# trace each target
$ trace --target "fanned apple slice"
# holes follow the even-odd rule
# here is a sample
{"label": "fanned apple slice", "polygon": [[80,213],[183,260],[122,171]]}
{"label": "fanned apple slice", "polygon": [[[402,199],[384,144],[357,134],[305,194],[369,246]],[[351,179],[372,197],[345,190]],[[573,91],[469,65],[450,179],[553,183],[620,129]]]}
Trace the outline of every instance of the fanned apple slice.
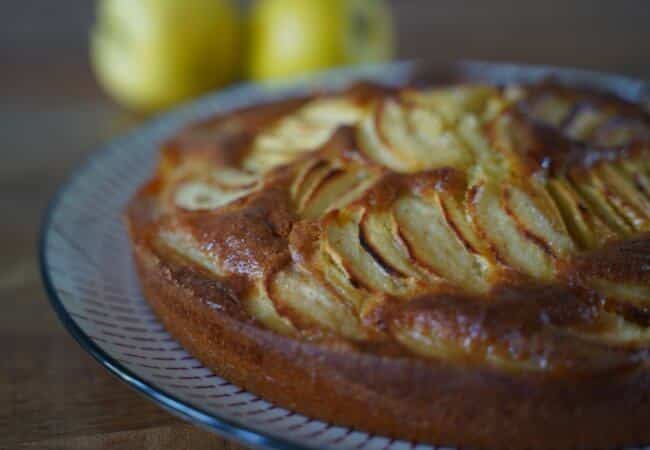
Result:
{"label": "fanned apple slice", "polygon": [[397,272],[401,276],[408,276],[425,280],[433,285],[441,282],[441,278],[413,263],[412,257],[406,245],[399,235],[397,223],[392,213],[386,210],[366,212],[361,222],[361,239],[374,255],[380,258],[387,271]]}
{"label": "fanned apple slice", "polygon": [[379,134],[383,137],[385,144],[394,148],[401,152],[414,157],[417,162],[411,170],[421,170],[446,166],[451,167],[464,167],[472,161],[471,157],[455,135],[453,128],[445,129],[442,119],[433,111],[401,104],[393,100],[387,100],[379,111]]}
{"label": "fanned apple slice", "polygon": [[251,193],[261,186],[260,179],[254,175],[233,167],[224,166],[210,171],[194,172],[193,167],[188,167],[188,172],[180,176],[177,182],[172,181],[165,196],[167,201],[170,206],[192,211],[214,209],[232,202]]}
{"label": "fanned apple slice", "polygon": [[274,168],[275,168],[289,163],[296,158],[294,154],[288,155],[283,153],[273,152],[261,152],[254,157],[248,160],[243,164],[246,169],[255,173],[264,173],[269,171]]}
{"label": "fanned apple slice", "polygon": [[557,95],[547,94],[546,95],[542,95],[532,101],[526,101],[527,111],[532,117],[545,122],[555,127],[560,127],[563,122],[570,112],[571,112],[572,104],[569,100]]}
{"label": "fanned apple slice", "polygon": [[627,202],[613,187],[612,180],[599,176],[598,166],[589,169],[587,179],[590,186],[594,188],[600,200],[607,204],[601,210],[603,213],[608,206],[611,215],[616,217],[616,219],[612,218],[611,220],[616,220],[617,225],[622,227],[620,232],[626,235],[631,234],[639,223],[639,216]]}
{"label": "fanned apple slice", "polygon": [[520,272],[541,280],[549,280],[553,278],[556,272],[554,259],[545,247],[536,239],[532,238],[505,210],[501,201],[500,188],[493,183],[487,181],[474,186],[471,191],[469,206],[477,232],[490,242],[497,257],[501,262]]}
{"label": "fanned apple slice", "polygon": [[353,99],[342,97],[333,97],[318,99],[309,103],[301,109],[300,114],[304,120],[318,124],[334,124],[338,126],[342,124],[352,124],[357,122],[363,114],[364,108],[357,102]]}
{"label": "fanned apple slice", "polygon": [[342,298],[346,300],[357,313],[361,312],[365,303],[372,293],[352,284],[347,274],[332,258],[330,254],[324,246],[321,246],[320,250],[314,253],[309,260],[309,265],[307,269],[317,277],[322,277],[324,284]]}
{"label": "fanned apple slice", "polygon": [[[564,291],[539,287],[514,293],[516,297],[496,298],[491,302],[485,302],[483,298],[456,294],[438,294],[426,295],[412,302],[390,321],[389,330],[398,341],[412,352],[427,358],[471,364],[480,364],[518,373],[525,371],[562,371],[567,370],[571,373],[586,367],[588,372],[624,367],[629,363],[628,354],[625,350],[611,348],[594,339],[587,339],[576,333],[567,332],[564,326],[556,327],[556,323],[567,322],[566,307],[560,315],[547,306],[567,297]],[[574,324],[587,322],[575,316],[570,319]]]}
{"label": "fanned apple slice", "polygon": [[602,164],[593,169],[599,181],[605,188],[612,203],[617,209],[637,231],[643,231],[650,228],[650,200],[644,197],[643,193],[616,167],[610,164]]}
{"label": "fanned apple slice", "polygon": [[599,247],[607,241],[615,236],[615,233],[594,214],[590,207],[574,189],[570,183],[564,178],[556,178],[549,180],[548,185],[549,190],[557,205],[569,232],[573,238],[583,249],[593,249]]}
{"label": "fanned apple slice", "polygon": [[290,189],[290,194],[293,202],[299,210],[313,188],[312,186],[318,184],[330,169],[330,165],[329,161],[321,159],[310,159],[298,165]]}
{"label": "fanned apple slice", "polygon": [[[477,134],[482,139],[488,141],[489,145],[484,144],[480,138],[475,140],[479,145],[473,145],[479,165],[486,165],[494,167],[492,178],[505,170],[509,170],[518,173],[527,172],[529,162],[526,156],[526,149],[530,148],[534,140],[529,131],[520,123],[520,119],[513,114],[506,113],[496,117],[493,121],[486,125],[488,139],[483,138],[481,134]],[[476,135],[476,125],[466,130],[474,132],[469,137]]]}
{"label": "fanned apple slice", "polygon": [[375,161],[394,170],[401,172],[412,172],[446,166],[455,167],[464,167],[472,162],[471,156],[455,135],[453,129],[445,129],[439,116],[433,111],[402,104],[392,98],[377,104],[372,113],[362,121],[359,134],[362,152]]}
{"label": "fanned apple slice", "polygon": [[603,185],[599,183],[597,178],[593,177],[591,173],[585,170],[579,170],[569,174],[570,179],[576,187],[581,196],[591,205],[593,209],[608,226],[619,235],[627,236],[633,231],[625,220],[608,201],[607,194]]}
{"label": "fanned apple slice", "polygon": [[260,181],[257,175],[246,172],[233,167],[221,167],[211,172],[211,178],[215,183],[224,188],[250,188]]}
{"label": "fanned apple slice", "polygon": [[402,155],[395,149],[385,144],[378,132],[377,125],[374,113],[368,113],[360,123],[357,132],[357,138],[360,147],[360,151],[364,154],[371,160],[379,164],[399,172],[407,172],[418,163],[412,156],[406,155]]}
{"label": "fanned apple slice", "polygon": [[601,278],[592,278],[589,283],[592,286],[599,292],[610,298],[632,304],[639,307],[650,308],[650,285],[642,284],[638,282],[618,280],[619,281],[612,281]]}
{"label": "fanned apple slice", "polygon": [[537,242],[556,258],[565,259],[575,250],[574,244],[565,227],[558,210],[546,190],[538,186],[536,182],[531,179],[526,190],[513,184],[505,185],[502,192],[504,199],[504,206],[510,215],[526,233],[535,238]]}
{"label": "fanned apple slice", "polygon": [[565,133],[569,136],[574,139],[585,141],[590,140],[595,131],[608,120],[609,114],[591,107],[585,106],[576,106],[578,109],[570,120],[563,127]]}
{"label": "fanned apple slice", "polygon": [[417,197],[410,196],[399,199],[394,206],[394,212],[396,220],[402,235],[407,242],[411,253],[419,263],[453,283],[470,291],[485,292],[489,287],[481,266],[472,253],[468,251],[463,242],[449,224],[436,196],[426,201]]}
{"label": "fanned apple slice", "polygon": [[295,202],[297,210],[301,212],[304,210],[314,194],[322,185],[327,179],[341,175],[344,172],[342,168],[334,166],[329,161],[322,161],[322,164],[315,165],[305,178],[300,188],[296,188],[296,193]]}
{"label": "fanned apple slice", "polygon": [[[492,177],[500,176],[507,168],[507,161],[502,154],[495,150],[486,139],[480,127],[480,123],[475,115],[465,115],[460,119],[457,129],[459,138],[463,141],[473,154],[473,158],[477,163],[473,170],[483,172],[485,176]],[[516,158],[513,154],[509,159]]]}
{"label": "fanned apple slice", "polygon": [[643,169],[637,161],[631,160],[621,160],[618,164],[621,170],[621,173],[627,177],[637,190],[646,200],[650,200],[650,176],[644,173]]}
{"label": "fanned apple slice", "polygon": [[308,327],[313,326],[336,333],[347,338],[356,339],[363,339],[367,334],[359,322],[358,317],[339,297],[316,280],[313,276],[300,270],[295,265],[275,273],[268,285],[269,295],[280,314],[288,316],[292,322],[297,324],[301,327]]}
{"label": "fanned apple slice", "polygon": [[180,184],[175,191],[173,199],[176,206],[183,209],[193,211],[215,209],[230,203],[247,195],[253,191],[253,188],[233,189],[224,189],[214,184],[210,184],[202,181],[188,181]]}
{"label": "fanned apple slice", "polygon": [[525,357],[515,358],[508,354],[506,346],[498,346],[472,342],[468,336],[450,334],[438,326],[428,326],[416,322],[407,326],[393,325],[391,329],[393,336],[403,345],[412,352],[423,357],[446,361],[452,361],[470,363],[479,361],[502,370],[525,371],[544,371],[548,369],[539,358],[535,359]]}
{"label": "fanned apple slice", "polygon": [[407,91],[403,94],[403,98],[408,102],[434,111],[442,117],[448,125],[454,124],[465,114],[470,113],[481,116],[488,112],[491,105],[491,100],[498,98],[498,90],[492,86],[484,85],[462,85],[457,87],[438,88],[426,91]]}
{"label": "fanned apple slice", "polygon": [[597,320],[592,323],[589,327],[571,327],[570,332],[583,338],[612,345],[621,345],[625,346],[646,345],[650,340],[650,328],[636,324],[627,320],[620,315],[613,313],[604,311],[600,311]]}
{"label": "fanned apple slice", "polygon": [[258,280],[249,293],[247,293],[245,300],[245,306],[248,313],[265,326],[276,332],[286,335],[292,335],[296,333],[296,329],[288,318],[280,315],[277,311],[275,305],[268,295],[263,280]]}
{"label": "fanned apple slice", "polygon": [[337,262],[333,260],[324,241],[322,234],[322,228],[315,222],[301,221],[294,228],[289,244],[293,262],[304,272],[308,273],[320,282],[325,288],[329,289],[349,306],[351,310],[360,313],[363,309],[364,305],[373,294],[357,285],[352,284],[347,273]]}
{"label": "fanned apple slice", "polygon": [[358,104],[349,99],[333,97],[313,100],[293,114],[282,119],[258,135],[253,142],[250,152],[243,162],[243,168],[253,172],[265,172],[277,166],[291,162],[302,153],[314,150],[326,143],[339,126],[353,124],[360,120],[364,110]]}
{"label": "fanned apple slice", "polygon": [[317,218],[329,211],[341,208],[359,197],[375,183],[379,176],[378,172],[372,169],[361,166],[354,166],[324,178],[309,198],[304,204],[301,214],[306,218]]}
{"label": "fanned apple slice", "polygon": [[647,173],[639,162],[635,160],[622,160],[618,162],[623,173],[628,177],[635,187],[638,192],[647,200],[650,201],[650,173]]}
{"label": "fanned apple slice", "polygon": [[382,292],[399,297],[411,296],[418,292],[419,286],[416,280],[395,275],[388,272],[360,243],[359,224],[364,213],[364,209],[360,207],[353,208],[339,211],[336,215],[329,218],[325,224],[325,240],[328,250],[334,261],[338,263],[350,276],[355,282],[370,289]]}
{"label": "fanned apple slice", "polygon": [[438,193],[440,204],[447,221],[454,230],[463,243],[467,250],[473,254],[477,262],[481,267],[486,279],[490,281],[495,273],[494,261],[490,256],[489,249],[485,242],[480,239],[473,226],[463,200],[456,199],[451,192],[442,191]]}
{"label": "fanned apple slice", "polygon": [[220,262],[218,257],[205,249],[205,247],[200,245],[198,241],[189,233],[177,228],[171,228],[169,229],[163,228],[158,231],[157,243],[192,262],[217,277],[225,277],[229,274]]}

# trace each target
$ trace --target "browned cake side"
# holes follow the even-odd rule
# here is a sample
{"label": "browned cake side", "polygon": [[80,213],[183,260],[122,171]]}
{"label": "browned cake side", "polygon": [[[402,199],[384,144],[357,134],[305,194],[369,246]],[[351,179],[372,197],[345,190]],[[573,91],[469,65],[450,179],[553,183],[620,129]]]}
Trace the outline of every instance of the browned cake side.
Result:
{"label": "browned cake side", "polygon": [[650,443],[650,328],[650,120],[646,110],[606,95],[545,84],[532,87],[459,86],[429,90],[395,90],[362,84],[346,92],[251,108],[192,126],[166,145],[155,177],[134,197],[127,215],[136,261],[146,297],[169,330],[191,353],[225,378],[275,403],[324,420],[394,437],[438,444],[496,449],[603,448]]}

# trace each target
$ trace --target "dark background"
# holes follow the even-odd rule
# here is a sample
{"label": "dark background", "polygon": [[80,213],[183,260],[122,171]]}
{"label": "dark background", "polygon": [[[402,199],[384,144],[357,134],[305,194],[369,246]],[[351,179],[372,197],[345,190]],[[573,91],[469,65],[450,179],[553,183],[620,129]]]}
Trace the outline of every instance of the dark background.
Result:
{"label": "dark background", "polygon": [[[230,444],[178,421],[141,398],[106,373],[69,338],[46,303],[36,265],[36,235],[42,212],[50,196],[74,163],[97,146],[143,120],[117,108],[98,90],[87,62],[86,36],[93,19],[94,2],[87,0],[0,0],[0,423],[0,448],[68,449],[97,448],[225,448]],[[644,0],[606,1],[474,1],[394,0],[393,5],[398,32],[400,58],[418,58],[434,62],[470,58],[577,66],[650,79],[650,2]]]}

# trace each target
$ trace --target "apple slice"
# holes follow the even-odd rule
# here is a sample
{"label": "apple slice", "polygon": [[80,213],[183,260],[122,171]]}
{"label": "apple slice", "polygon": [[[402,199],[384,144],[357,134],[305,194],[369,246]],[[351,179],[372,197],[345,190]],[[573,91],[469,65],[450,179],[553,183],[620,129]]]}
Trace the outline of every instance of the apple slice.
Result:
{"label": "apple slice", "polygon": [[527,234],[535,238],[537,242],[556,258],[566,259],[575,249],[574,243],[568,233],[558,210],[546,190],[539,186],[534,179],[530,179],[526,187],[513,184],[505,185],[502,192],[505,209],[508,213]]}
{"label": "apple slice", "polygon": [[499,271],[496,265],[496,261],[490,251],[489,244],[482,239],[476,232],[471,219],[469,215],[463,199],[457,199],[450,191],[442,191],[438,193],[441,207],[449,224],[454,230],[463,243],[465,247],[474,257],[481,268],[483,274],[489,284],[493,285],[496,280]]}
{"label": "apple slice", "polygon": [[398,225],[393,214],[387,210],[366,212],[361,222],[361,239],[383,263],[387,270],[395,272],[401,276],[407,276],[425,280],[431,284],[438,284],[443,280],[437,276],[415,264],[407,246],[399,235]]}
{"label": "apple slice", "polygon": [[293,154],[289,155],[282,153],[269,151],[271,152],[257,154],[254,158],[250,158],[246,159],[243,165],[246,170],[261,174],[269,171],[277,167],[287,164],[295,159]]}
{"label": "apple slice", "polygon": [[280,315],[277,310],[273,302],[268,295],[266,288],[262,280],[258,280],[252,289],[247,294],[245,300],[245,304],[247,312],[258,321],[265,326],[278,333],[285,335],[293,335],[297,333],[296,329],[288,318]]}
{"label": "apple slice", "polygon": [[344,269],[332,259],[332,258],[325,245],[321,245],[321,248],[310,257],[307,268],[316,278],[322,278],[324,285],[331,289],[334,293],[346,300],[354,310],[358,313],[362,312],[366,301],[374,294],[358,286],[353,285]]}
{"label": "apple slice", "polygon": [[622,160],[618,163],[623,174],[633,183],[635,187],[646,199],[650,199],[650,173],[645,173],[641,164],[635,160]]}
{"label": "apple slice", "polygon": [[[473,160],[477,163],[473,170],[483,173],[486,177],[497,177],[508,170],[508,159],[504,158],[504,155],[495,149],[488,141],[481,130],[481,126],[476,116],[472,115],[466,115],[460,121],[457,128],[458,136],[471,152]],[[518,158],[517,156],[511,155],[509,159]]]}
{"label": "apple slice", "polygon": [[405,100],[418,106],[434,111],[441,116],[447,125],[452,125],[459,121],[463,116],[469,113],[482,117],[488,112],[494,114],[494,106],[493,101],[499,98],[498,90],[492,86],[484,85],[465,85],[453,87],[438,88],[427,91],[406,91],[403,95]]}
{"label": "apple slice", "polygon": [[342,97],[332,97],[313,100],[305,105],[293,114],[282,119],[269,128],[260,133],[255,139],[250,152],[243,162],[243,168],[253,172],[265,172],[277,166],[291,162],[302,153],[312,151],[319,148],[327,142],[338,127],[353,124],[359,121],[364,111],[357,103]]}
{"label": "apple slice", "polygon": [[510,370],[518,372],[525,371],[546,371],[545,361],[537,355],[523,355],[519,357],[510,354],[507,345],[500,343],[487,344],[483,342],[475,342],[470,333],[457,335],[444,329],[436,324],[432,326],[416,323],[405,325],[399,324],[391,325],[392,334],[399,342],[412,352],[423,357],[444,361],[454,361],[469,364],[479,361],[502,370]]}
{"label": "apple slice", "polygon": [[390,272],[363,247],[360,241],[359,224],[364,213],[364,209],[360,207],[353,208],[339,211],[335,216],[329,218],[325,224],[325,242],[328,250],[333,259],[345,270],[354,281],[371,290],[375,290],[399,297],[413,296],[419,290],[419,283],[415,279],[402,277]]}
{"label": "apple slice", "polygon": [[388,99],[375,105],[374,112],[363,120],[360,128],[359,139],[362,151],[373,160],[396,171],[403,172],[413,172],[442,167],[464,167],[472,163],[472,158],[456,135],[453,129],[445,129],[441,118],[434,111],[407,105],[392,99]]}
{"label": "apple slice", "polygon": [[304,203],[304,209],[300,212],[303,217],[308,218],[317,218],[329,211],[341,208],[360,197],[375,183],[379,176],[378,172],[362,166],[352,166],[338,172],[330,172],[313,191],[311,195]]}
{"label": "apple slice", "polygon": [[407,243],[411,253],[420,264],[442,277],[459,286],[470,291],[485,292],[489,286],[481,265],[474,255],[466,247],[463,241],[447,221],[437,196],[425,201],[421,198],[410,196],[399,199],[394,206],[394,214],[401,233]]}
{"label": "apple slice", "polygon": [[174,228],[168,229],[164,227],[158,231],[156,244],[190,261],[217,278],[228,276],[228,273],[217,256],[213,253],[206,250],[204,246],[201,246],[195,238],[190,233]]}
{"label": "apple slice", "polygon": [[543,121],[555,127],[560,127],[562,123],[571,111],[572,103],[567,99],[560,96],[549,93],[547,94],[540,95],[533,99],[525,101],[525,103],[528,107],[527,112],[536,119]]}
{"label": "apple slice", "polygon": [[644,169],[644,168],[640,161],[634,160],[622,160],[618,162],[622,171],[639,192],[642,194],[645,199],[650,200],[650,171]]}
{"label": "apple slice", "polygon": [[252,188],[259,180],[259,176],[231,167],[220,167],[211,172],[211,178],[214,182],[216,184],[225,189],[229,188],[233,189]]}
{"label": "apple slice", "polygon": [[268,284],[268,292],[276,308],[281,314],[289,317],[291,321],[302,327],[312,326],[333,332],[347,338],[359,340],[364,338],[367,334],[359,322],[358,316],[349,307],[344,301],[320,283],[312,276],[293,266],[276,273]]}
{"label": "apple slice", "polygon": [[353,124],[358,122],[361,118],[364,112],[364,108],[362,106],[351,99],[343,97],[326,98],[318,99],[305,105],[300,112],[303,119],[309,123],[322,124],[330,124],[336,127],[347,124]]}
{"label": "apple slice", "polygon": [[639,284],[638,282],[626,281],[612,281],[601,278],[594,278],[590,280],[590,284],[599,292],[610,298],[624,302],[629,303],[638,307],[646,308],[650,308],[650,285],[646,284]]}
{"label": "apple slice", "polygon": [[624,174],[621,169],[612,164],[602,164],[594,168],[595,175],[598,179],[600,184],[605,188],[610,200],[622,216],[638,231],[644,231],[650,229],[650,200],[643,195],[643,192],[636,187],[631,179]]}
{"label": "apple slice", "polygon": [[594,323],[587,327],[571,327],[571,333],[585,339],[615,345],[622,345],[628,347],[639,345],[642,346],[650,342],[650,328],[636,324],[615,313],[600,311],[598,318]]}
{"label": "apple slice", "polygon": [[554,258],[539,240],[530,236],[504,208],[501,198],[501,189],[493,182],[485,181],[478,184],[471,189],[469,208],[477,231],[490,242],[497,258],[503,263],[520,272],[542,280],[549,280],[553,278],[556,272]]}
{"label": "apple slice", "polygon": [[386,144],[379,132],[378,128],[379,126],[377,116],[380,112],[376,111],[381,108],[381,103],[375,105],[371,114],[367,114],[361,122],[358,129],[357,136],[361,152],[365,154],[369,159],[379,164],[399,172],[407,172],[411,171],[417,166],[418,162],[413,155],[403,152],[398,149]]}
{"label": "apple slice", "polygon": [[296,168],[292,183],[290,189],[290,194],[294,203],[299,204],[302,197],[305,184],[315,170],[320,169],[324,171],[328,169],[329,163],[327,160],[312,158],[314,159],[309,159],[299,164]]}
{"label": "apple slice", "polygon": [[196,165],[193,161],[189,161],[163,177],[165,181],[161,192],[162,205],[167,211],[172,211],[178,208],[190,211],[215,209],[233,202],[257,190],[261,187],[260,179],[253,175],[235,168],[227,166],[212,168],[202,163]]}
{"label": "apple slice", "polygon": [[463,167],[471,162],[470,156],[455,135],[453,128],[445,129],[443,121],[435,111],[417,107],[411,107],[389,99],[385,101],[383,108],[378,111],[379,116],[378,130],[386,145],[393,147],[399,152],[406,153],[415,158],[416,161],[411,171],[436,168],[445,166],[454,167]]}
{"label": "apple slice", "polygon": [[[546,287],[533,289],[519,291],[510,297],[498,297],[487,303],[480,297],[472,297],[455,294],[441,294],[424,296],[396,315],[389,324],[389,330],[398,341],[414,353],[427,358],[473,365],[480,364],[519,374],[523,372],[568,372],[575,374],[577,369],[586,369],[584,373],[591,374],[595,371],[608,373],[617,368],[629,367],[630,355],[627,351],[607,346],[598,339],[583,336],[580,332],[567,332],[564,326],[555,327],[556,321],[566,320],[544,306],[559,299],[573,300],[559,290]],[[560,316],[567,314],[565,308]],[[576,320],[582,324],[588,321]]]}
{"label": "apple slice", "polygon": [[585,169],[571,171],[569,177],[584,199],[591,205],[593,209],[600,217],[613,231],[619,235],[627,236],[633,231],[625,220],[608,201],[606,189],[593,174]]}
{"label": "apple slice", "polygon": [[314,192],[328,176],[332,176],[342,172],[341,168],[333,166],[330,161],[324,160],[311,161],[311,159],[300,169],[293,182],[291,188],[291,195],[297,211],[302,211]]}
{"label": "apple slice", "polygon": [[566,179],[562,177],[549,180],[548,185],[549,191],[557,204],[569,232],[574,240],[578,242],[581,248],[588,249],[593,249],[599,247],[607,241],[615,236],[615,233],[594,213],[590,207]]}
{"label": "apple slice", "polygon": [[201,181],[187,181],[182,183],[175,189],[173,200],[176,206],[183,209],[193,211],[215,209],[233,202],[247,195],[252,192],[255,188],[231,189],[225,189],[213,183],[208,183]]}
{"label": "apple slice", "polygon": [[596,130],[607,121],[609,114],[606,113],[600,110],[589,107],[583,107],[577,106],[579,109],[570,120],[563,128],[565,133],[573,139],[585,141],[589,141]]}

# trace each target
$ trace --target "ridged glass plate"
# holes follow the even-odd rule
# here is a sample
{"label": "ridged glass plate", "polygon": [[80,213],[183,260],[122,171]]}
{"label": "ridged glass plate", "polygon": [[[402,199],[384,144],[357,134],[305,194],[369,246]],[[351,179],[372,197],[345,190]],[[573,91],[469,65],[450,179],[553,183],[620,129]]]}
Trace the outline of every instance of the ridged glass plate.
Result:
{"label": "ridged glass plate", "polygon": [[[140,184],[150,177],[157,159],[159,144],[189,122],[248,105],[304,94],[314,89],[339,89],[358,79],[376,80],[391,84],[402,84],[413,77],[415,65],[411,63],[394,64],[333,71],[313,79],[295,82],[289,87],[238,86],[196,101],[160,118],[98,151],[79,167],[56,195],[48,210],[43,224],[39,250],[42,275],[51,303],[66,327],[82,346],[112,373],[174,414],[222,435],[256,447],[282,449],[313,448],[349,449],[430,449],[434,447],[395,440],[329,424],[280,408],[220,378],[187,353],[166,331],[154,315],[142,296],[131,258],[130,246],[122,220],[123,208]],[[633,80],[579,71],[480,63],[464,63],[428,72],[439,79],[459,69],[470,79],[486,77],[497,82],[515,79],[534,80],[551,74],[571,81],[580,80],[611,89],[625,97],[637,99],[647,96],[647,85]]]}

